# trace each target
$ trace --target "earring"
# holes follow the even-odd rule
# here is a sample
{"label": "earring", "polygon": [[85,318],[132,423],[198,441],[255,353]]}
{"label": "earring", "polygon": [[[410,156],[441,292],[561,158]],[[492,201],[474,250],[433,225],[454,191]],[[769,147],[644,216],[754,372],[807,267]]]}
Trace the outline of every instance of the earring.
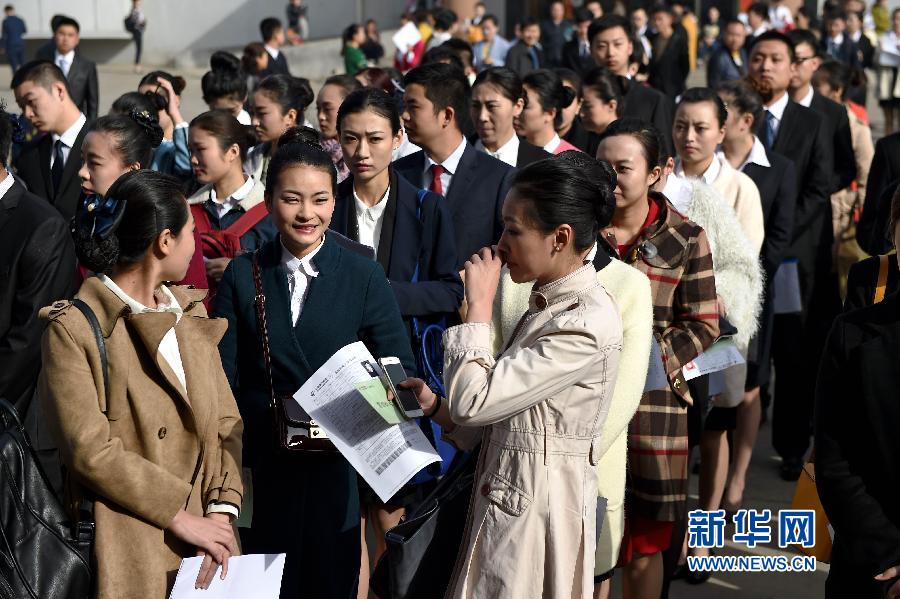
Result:
{"label": "earring", "polygon": [[555,245],[554,248],[555,251],[557,252],[561,251],[561,246],[559,245]]}

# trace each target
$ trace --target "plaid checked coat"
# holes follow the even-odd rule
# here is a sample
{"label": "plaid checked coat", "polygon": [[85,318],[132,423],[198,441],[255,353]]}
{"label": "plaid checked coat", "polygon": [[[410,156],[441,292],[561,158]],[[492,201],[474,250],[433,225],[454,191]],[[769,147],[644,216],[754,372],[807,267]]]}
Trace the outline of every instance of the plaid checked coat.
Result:
{"label": "plaid checked coat", "polygon": [[681,369],[713,343],[718,336],[718,317],[712,255],[706,235],[702,228],[678,213],[661,194],[651,192],[650,199],[662,204],[657,220],[643,232],[627,255],[619,257],[615,237],[609,228],[602,233],[607,251],[643,272],[650,280],[653,299],[654,336],[659,344],[670,385],[668,389],[646,392],[629,426],[628,453],[628,473],[626,509],[647,519],[662,521],[675,521],[686,498],[688,447],[687,405],[693,402]]}

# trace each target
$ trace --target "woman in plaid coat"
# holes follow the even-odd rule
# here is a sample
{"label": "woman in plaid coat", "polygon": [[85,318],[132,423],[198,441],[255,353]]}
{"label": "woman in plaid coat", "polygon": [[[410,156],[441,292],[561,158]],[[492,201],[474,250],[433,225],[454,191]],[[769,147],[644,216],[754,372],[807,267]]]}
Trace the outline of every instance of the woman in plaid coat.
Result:
{"label": "woman in plaid coat", "polygon": [[621,119],[611,124],[604,133],[598,151],[598,158],[609,162],[617,172],[616,209],[611,226],[602,231],[603,246],[609,253],[646,274],[650,281],[654,304],[654,336],[659,345],[669,385],[665,389],[646,392],[629,427],[628,478],[626,497],[626,527],[619,563],[625,567],[624,586],[625,596],[658,596],[662,587],[663,573],[662,553],[669,547],[675,522],[683,508],[687,490],[688,438],[687,407],[692,401],[681,367],[695,358],[714,342],[718,335],[718,309],[711,251],[704,230],[675,211],[663,195],[649,190],[659,177],[659,136],[652,126],[636,119]]}

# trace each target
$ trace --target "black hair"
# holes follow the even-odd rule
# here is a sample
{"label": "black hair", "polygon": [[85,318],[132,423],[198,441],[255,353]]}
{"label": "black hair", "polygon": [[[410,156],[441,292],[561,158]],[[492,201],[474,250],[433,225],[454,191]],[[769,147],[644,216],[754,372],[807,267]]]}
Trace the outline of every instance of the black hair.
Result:
{"label": "black hair", "polygon": [[74,27],[76,31],[80,33],[80,26],[77,20],[71,17],[62,15],[57,15],[54,20],[51,24],[53,33],[55,34],[59,28],[65,26],[69,26]]}
{"label": "black hair", "polygon": [[493,67],[483,71],[477,75],[472,89],[482,84],[493,84],[501,93],[505,97],[514,104],[521,98],[527,105],[527,97],[524,92],[522,81],[518,74],[514,71],[506,67]]}
{"label": "black hair", "polygon": [[762,98],[753,86],[745,81],[737,80],[721,82],[716,90],[719,94],[727,96],[731,100],[727,100],[728,106],[737,110],[741,114],[751,114],[753,118],[753,125],[751,129],[753,131],[757,130],[760,125],[764,111],[764,104]]}
{"label": "black hair", "polygon": [[4,11],[8,12],[14,10],[14,6],[10,4],[6,4],[4,8]]}
{"label": "black hair", "polygon": [[768,20],[768,5],[764,2],[754,2],[747,8],[747,14],[754,13],[765,20]]}
{"label": "black hair", "polygon": [[354,91],[361,88],[362,84],[353,76],[345,74],[340,74],[336,75],[332,75],[325,80],[322,87],[329,85],[333,85],[342,89],[343,95],[345,97]]}
{"label": "black hair", "polygon": [[663,162],[669,156],[662,156],[666,151],[666,146],[659,131],[650,123],[634,117],[624,117],[611,122],[600,136],[600,142],[608,138],[619,136],[631,136],[642,146],[642,153],[647,163],[648,172],[660,164],[661,158]]}
{"label": "black hair", "polygon": [[145,111],[155,116],[157,115],[160,109],[158,103],[152,96],[161,97],[159,94],[151,93],[143,94],[139,92],[127,92],[115,100],[111,106],[109,114],[114,115],[114,114],[128,116],[133,112],[140,113]]}
{"label": "black hair", "polygon": [[246,158],[248,149],[252,146],[255,140],[251,134],[249,128],[239,123],[232,113],[226,110],[212,110],[203,113],[194,118],[190,123],[190,128],[202,129],[216,138],[220,148],[224,153],[234,144],[238,145],[242,163]]}
{"label": "black hair", "polygon": [[288,168],[299,165],[306,166],[328,173],[331,177],[332,193],[337,195],[337,173],[331,157],[321,146],[318,132],[308,127],[291,127],[279,138],[277,149],[269,163],[266,176],[266,194],[271,197],[281,172]]}
{"label": "black hair", "polygon": [[737,25],[741,27],[745,32],[745,24],[737,18],[728,18],[724,24],[723,31],[732,25]]}
{"label": "black hair", "polygon": [[582,23],[586,22],[593,21],[594,17],[592,12],[583,6],[575,9],[574,14],[573,13],[575,23]]}
{"label": "black hair", "polygon": [[633,27],[629,19],[621,15],[609,13],[604,15],[598,19],[594,20],[591,24],[588,31],[588,39],[592,44],[596,35],[612,28],[621,27],[629,40],[633,41],[634,35]]}
{"label": "black hair", "polygon": [[845,21],[847,20],[847,11],[840,7],[837,7],[832,10],[828,11],[824,14],[824,21],[838,20],[837,19]]}
{"label": "black hair", "polygon": [[242,69],[247,73],[256,75],[259,74],[256,62],[258,58],[266,53],[264,44],[257,42],[251,42],[244,47],[241,62]]}
{"label": "black hair", "polygon": [[457,22],[458,18],[455,12],[449,9],[438,9],[433,14],[435,21],[434,29],[437,31],[447,31]]}
{"label": "black hair", "polygon": [[628,80],[624,77],[614,75],[607,69],[600,67],[595,67],[586,73],[582,81],[582,90],[591,89],[603,102],[608,103],[614,100],[617,102],[617,114],[621,109],[623,103],[622,99],[627,91]]}
{"label": "black hair", "polygon": [[803,29],[794,29],[787,33],[787,36],[793,47],[795,55],[798,46],[805,44],[809,46],[813,52],[813,56],[821,56],[818,40],[811,31]]}
{"label": "black hair", "polygon": [[13,120],[15,117],[6,112],[6,108],[4,103],[0,101],[0,165],[7,169],[13,138],[13,131],[14,127]]}
{"label": "black hair", "polygon": [[71,92],[64,74],[56,64],[46,60],[35,60],[24,64],[15,72],[12,78],[10,89],[14,89],[26,82],[31,82],[44,88],[49,91],[53,84],[60,83],[66,86],[67,92],[71,98]]}
{"label": "black hair", "polygon": [[268,17],[261,21],[259,26],[261,35],[263,42],[267,42],[273,39],[274,36],[277,31],[283,29],[280,20],[274,17]]}
{"label": "black hair", "polygon": [[540,69],[531,72],[523,78],[523,85],[531,88],[536,92],[539,103],[543,111],[548,113],[555,110],[554,127],[558,128],[562,123],[562,110],[571,105],[576,96],[576,92],[571,88],[563,85],[561,78],[554,71],[547,69]]}
{"label": "black hair", "polygon": [[436,113],[451,107],[454,111],[454,119],[458,128],[462,131],[468,109],[469,97],[469,85],[464,73],[459,67],[442,63],[433,63],[420,66],[409,71],[404,78],[403,85],[405,89],[414,84],[423,86],[426,98],[433,104]]}
{"label": "black hair", "polygon": [[658,2],[651,7],[649,14],[651,17],[656,14],[660,13],[664,13],[669,15],[674,17],[674,15],[670,6],[662,2]]}
{"label": "black hair", "polygon": [[788,36],[775,30],[770,30],[761,34],[753,39],[750,46],[749,51],[752,54],[754,48],[759,44],[763,42],[772,41],[780,42],[786,46],[788,53],[789,59],[793,62],[795,58],[794,44]]}
{"label": "black hair", "polygon": [[162,232],[167,229],[179,236],[188,221],[188,206],[182,192],[182,185],[176,178],[148,169],[127,172],[119,177],[108,190],[107,197],[126,202],[122,217],[118,225],[109,236],[100,241],[88,231],[81,231],[76,228],[73,232],[77,257],[82,264],[94,272],[109,273],[116,266],[126,266],[139,262]]}
{"label": "black hair", "polygon": [[528,17],[520,20],[520,29],[523,30],[526,28],[533,26],[537,26],[540,27],[540,21],[536,18],[532,17]]}
{"label": "black hair", "polygon": [[562,67],[552,69],[560,78],[564,85],[569,84],[568,86],[572,88],[575,92],[575,99],[581,99],[582,95],[582,77],[573,70]]}
{"label": "black hair", "polygon": [[463,39],[457,38],[451,38],[440,45],[455,52],[462,62],[464,68],[468,67],[470,68],[474,66],[474,54],[471,45]]}
{"label": "black hair", "polygon": [[499,20],[497,16],[489,13],[483,16],[481,20],[481,24],[487,21],[491,21],[496,27],[500,26]]}
{"label": "black hair", "polygon": [[609,164],[595,159],[581,152],[569,150],[552,157],[535,162],[518,171],[514,177],[512,187],[521,199],[529,201],[528,217],[538,230],[548,233],[564,224],[570,225],[574,233],[573,246],[578,253],[589,249],[597,240],[598,231],[610,224],[615,208],[614,190],[616,185],[616,173]]}
{"label": "black hair", "polygon": [[291,108],[297,111],[297,122],[302,123],[305,111],[315,98],[308,79],[282,74],[269,75],[261,81],[256,91],[263,93],[273,101],[281,106],[282,114],[286,114]]}
{"label": "black hair", "polygon": [[727,108],[724,102],[713,89],[706,87],[694,87],[687,90],[682,94],[679,102],[676,108],[684,104],[692,104],[708,102],[712,104],[716,110],[716,118],[720,129],[724,126],[727,119]]}
{"label": "black hair", "polygon": [[349,42],[350,42],[357,31],[364,28],[363,26],[357,23],[352,23],[345,28],[342,33],[341,40],[342,43],[340,55],[344,56]]}
{"label": "black hair", "polygon": [[817,87],[819,83],[824,82],[828,84],[833,90],[841,89],[841,99],[844,100],[853,83],[853,75],[850,67],[842,62],[834,60],[828,60],[822,63],[813,75],[813,84]]}
{"label": "black hair", "polygon": [[383,90],[376,88],[363,88],[355,91],[346,96],[338,111],[337,118],[337,130],[341,132],[343,119],[350,114],[356,114],[369,110],[389,121],[392,133],[396,135],[401,129],[401,123],[397,104],[394,98]]}
{"label": "black hair", "polygon": [[158,85],[158,79],[161,78],[167,81],[171,84],[175,94],[180,96],[186,87],[186,82],[183,77],[174,75],[165,71],[157,70],[146,74],[141,80],[138,87],[145,85]]}
{"label": "black hair", "polygon": [[434,47],[425,52],[420,62],[420,66],[441,63],[448,64],[464,72],[465,66],[462,59],[456,51],[442,44],[442,45]]}
{"label": "black hair", "polygon": [[202,98],[205,103],[210,104],[219,99],[226,98],[243,103],[247,95],[247,79],[241,64],[241,60],[229,52],[223,51],[215,51],[210,59],[210,66],[211,70],[206,72],[201,79]]}
{"label": "black hair", "polygon": [[141,168],[149,168],[152,160],[153,149],[159,146],[163,138],[163,131],[160,126],[155,112],[130,110],[127,114],[113,113],[100,117],[90,125],[88,132],[95,132],[111,134],[116,140],[115,149],[123,164],[128,165],[139,163]]}

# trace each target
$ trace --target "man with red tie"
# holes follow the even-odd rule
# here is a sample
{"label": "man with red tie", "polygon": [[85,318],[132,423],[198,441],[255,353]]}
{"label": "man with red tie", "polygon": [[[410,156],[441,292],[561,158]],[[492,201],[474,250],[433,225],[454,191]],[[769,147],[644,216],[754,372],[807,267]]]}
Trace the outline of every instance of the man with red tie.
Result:
{"label": "man with red tie", "polygon": [[464,74],[458,67],[441,63],[433,63],[411,70],[404,79],[405,92],[402,118],[409,140],[423,149],[395,162],[396,171],[416,186],[435,192],[446,199],[453,217],[459,268],[480,249],[498,242],[503,229],[501,209],[515,169],[473,147],[462,134],[461,123],[468,109],[468,83]]}

